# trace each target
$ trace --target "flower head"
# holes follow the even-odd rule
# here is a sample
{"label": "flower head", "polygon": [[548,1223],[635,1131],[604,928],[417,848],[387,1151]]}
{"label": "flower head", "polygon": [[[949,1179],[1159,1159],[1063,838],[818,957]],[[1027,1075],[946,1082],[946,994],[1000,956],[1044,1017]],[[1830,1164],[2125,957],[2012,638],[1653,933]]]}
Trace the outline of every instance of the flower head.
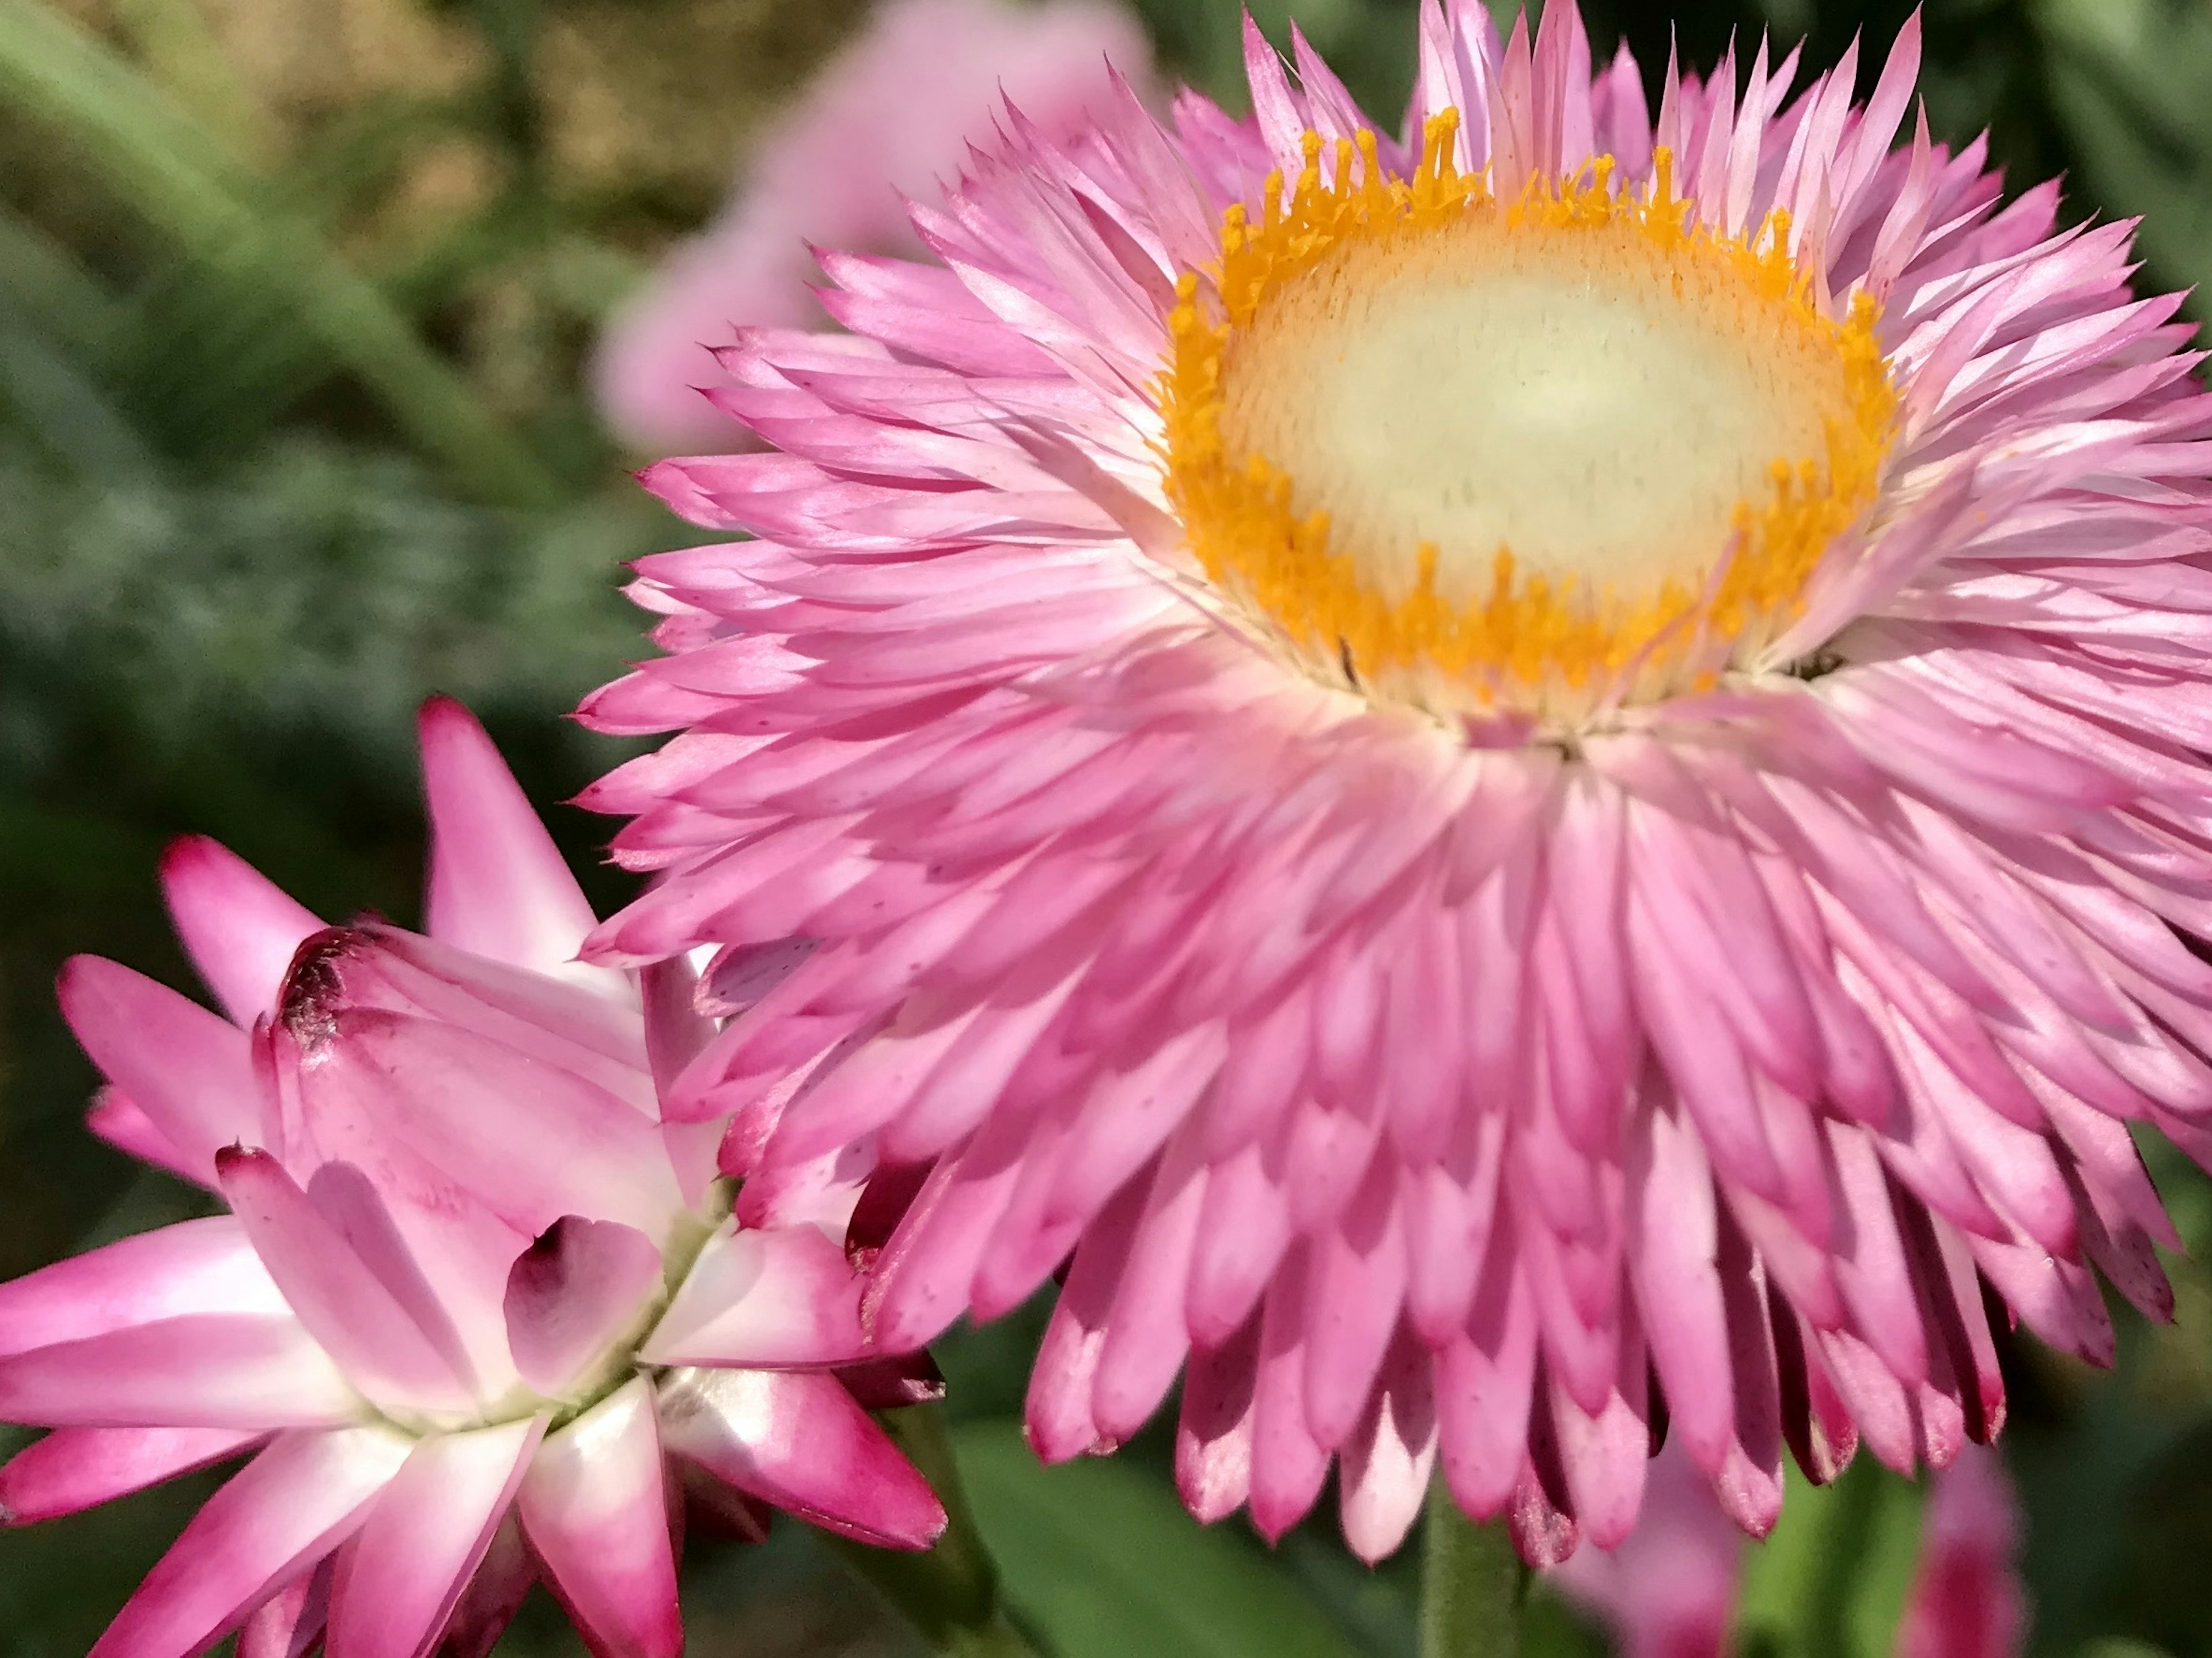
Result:
{"label": "flower head", "polygon": [[245,1624],[261,1649],[295,1651],[321,1631],[332,1658],[487,1652],[531,1583],[543,1576],[599,1655],[642,1658],[680,1649],[670,1499],[688,1497],[704,1522],[757,1536],[771,1505],[878,1545],[925,1547],[945,1522],[937,1501],[831,1369],[865,1357],[838,1193],[817,1191],[817,1224],[741,1230],[713,1172],[716,1127],[663,1123],[654,1084],[702,1040],[681,964],[633,976],[574,962],[592,912],[482,730],[457,705],[431,703],[422,733],[434,829],[428,938],[371,920],[328,928],[212,841],[179,842],[162,876],[186,949],[234,1022],[108,961],[78,957],[63,974],[64,1012],[112,1085],[95,1117],[109,1137],[218,1191],[229,1212],[130,1238],[0,1286],[0,1419],[54,1429],[0,1470],[0,1511],[15,1524],[73,1511],[208,1464],[254,1454],[201,1511],[94,1649],[105,1658],[183,1658]]}
{"label": "flower head", "polygon": [[[1626,1658],[1720,1658],[1732,1648],[1744,1544],[1686,1457],[1672,1448],[1654,1458],[1644,1513],[1630,1538],[1613,1552],[1583,1551],[1561,1565],[1549,1580],[1568,1600],[1601,1620],[1618,1638]],[[1972,1446],[1930,1481],[1916,1564],[1893,1648],[1894,1658],[2013,1658],[2022,1650],[2027,1625],[2027,1596],[2018,1570],[2020,1509],[2009,1478],[1996,1452]]]}
{"label": "flower head", "polygon": [[738,324],[804,324],[817,313],[804,282],[811,271],[807,243],[878,251],[919,252],[903,200],[958,171],[971,143],[991,137],[991,101],[1003,91],[1055,136],[1073,136],[1110,101],[1108,60],[1142,83],[1150,61],[1147,39],[1127,11],[1101,0],[1060,0],[1015,5],[1006,0],[887,0],[873,8],[860,35],[827,65],[755,149],[742,182],[713,225],[675,252],[610,324],[598,350],[594,377],[602,412],[623,440],[645,452],[723,443],[744,437],[708,400],[718,376],[712,353],[731,343]]}
{"label": "flower head", "polygon": [[[658,884],[594,938],[610,963],[805,935],[813,954],[701,1054],[669,1110],[736,1115],[732,1147],[764,1178],[836,1153],[919,1187],[875,1266],[863,1313],[892,1347],[1017,1305],[1073,1254],[1032,1381],[1030,1435],[1048,1458],[1115,1446],[1156,1411],[1180,1370],[1182,1493],[1207,1518],[1245,1506],[1271,1534],[1306,1513],[1335,1461],[1347,1535],[1370,1558],[1401,1539],[1435,1465],[1470,1514],[1508,1513],[1532,1558],[1628,1534],[1659,1410],[1739,1524],[1772,1523],[1785,1443],[1817,1480],[1866,1446],[1899,1468],[1994,1436],[2004,1412],[1983,1284],[2047,1341],[2100,1361],[2113,1341],[2094,1273],[2156,1316],[2171,1308],[2153,1246],[2173,1236],[2128,1134],[2140,1122],[2212,1156],[2212,971],[2192,949],[2212,887],[2212,685],[2203,616],[2212,416],[2171,298],[2134,298],[2127,225],[2057,227],[2050,185],[2005,203],[1979,141],[1957,152],[1911,127],[1917,22],[1855,104],[1856,55],[1801,87],[1796,53],[1668,76],[1656,118],[1626,52],[1598,70],[1573,4],[1501,39],[1474,0],[1429,4],[1405,122],[1372,122],[1301,40],[1296,81],[1254,31],[1249,122],[1186,94],[1165,131],[1132,97],[1073,145],[1021,118],[916,225],[941,264],[827,254],[828,304],[853,337],[744,332],[720,401],[781,452],[664,463],[647,478],[681,513],[758,538],[647,560],[638,590],[668,653],[586,702],[602,728],[684,733],[599,784],[592,803],[634,816],[616,847]],[[829,1050],[788,1102],[775,1084]]]}

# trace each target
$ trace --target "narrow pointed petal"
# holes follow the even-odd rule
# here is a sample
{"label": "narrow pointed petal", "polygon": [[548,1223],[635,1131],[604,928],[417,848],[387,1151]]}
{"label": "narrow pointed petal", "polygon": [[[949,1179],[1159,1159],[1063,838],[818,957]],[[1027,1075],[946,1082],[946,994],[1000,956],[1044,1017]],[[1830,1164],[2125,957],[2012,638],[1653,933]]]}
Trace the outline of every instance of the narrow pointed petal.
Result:
{"label": "narrow pointed petal", "polygon": [[239,1222],[228,1216],[188,1221],[109,1244],[0,1285],[0,1357],[166,1319],[203,1314],[238,1314],[283,1319],[290,1309]]}
{"label": "narrow pointed petal", "polygon": [[273,1157],[233,1148],[216,1156],[218,1177],[223,1193],[303,1326],[363,1391],[381,1400],[446,1409],[464,1409],[471,1402],[470,1389],[430,1338],[408,1315],[343,1236],[311,1203]]}
{"label": "narrow pointed petal", "polygon": [[598,1658],[677,1658],[684,1644],[660,1447],[651,1384],[642,1378],[633,1381],[542,1443],[517,1497],[524,1531],[543,1564],[546,1581]]}
{"label": "narrow pointed petal", "polygon": [[54,1430],[21,1451],[0,1468],[0,1525],[26,1525],[82,1510],[238,1455],[258,1444],[261,1435],[234,1430],[157,1428],[70,1428]]}
{"label": "narrow pointed petal", "polygon": [[[695,1002],[698,978],[687,960],[680,957],[650,965],[640,973],[646,1052],[658,1102],[666,1102],[687,1065],[701,1053],[716,1032],[715,1022],[700,1012]],[[724,1129],[721,1122],[680,1123],[668,1121],[663,1108],[663,1137],[686,1202],[697,1206],[717,1174],[718,1152]]]}
{"label": "narrow pointed petal", "polygon": [[358,1428],[334,1433],[286,1435],[275,1442],[204,1504],[93,1649],[89,1658],[190,1658],[234,1628],[263,1598],[331,1550],[359,1524],[369,1503],[405,1462],[409,1441],[383,1428]]}
{"label": "narrow pointed petal", "polygon": [[828,1375],[744,1370],[685,1370],[672,1373],[663,1385],[662,1410],[669,1448],[737,1488],[833,1531],[876,1546],[919,1550],[933,1545],[946,1523],[945,1512],[927,1483],[838,1382]]}
{"label": "narrow pointed petal", "polygon": [[422,1440],[378,1498],[360,1531],[340,1558],[330,1600],[330,1647],[343,1658],[425,1658],[441,1635],[511,1504],[544,1430],[542,1418]]}
{"label": "narrow pointed petal", "polygon": [[188,1183],[210,1188],[214,1171],[180,1149],[145,1112],[115,1087],[100,1090],[87,1114],[87,1127],[94,1136],[128,1156],[171,1174]]}
{"label": "narrow pointed petal", "polygon": [[208,1166],[218,1149],[241,1139],[260,1141],[264,1121],[246,1033],[191,999],[115,963],[81,955],[65,963],[58,982],[58,997],[72,1032],[101,1072],[151,1119],[194,1168]]}
{"label": "narrow pointed petal", "polygon": [[235,1024],[246,1029],[274,1009],[279,987],[298,945],[324,926],[316,917],[234,853],[205,836],[185,836],[170,843],[161,861],[161,879],[167,909],[193,965]]}
{"label": "narrow pointed petal", "polygon": [[431,823],[431,848],[427,911],[429,934],[441,941],[517,966],[577,979],[611,994],[625,993],[618,974],[578,966],[574,957],[597,921],[574,876],[480,724],[458,703],[435,697],[423,706],[419,722],[425,786]]}
{"label": "narrow pointed petal", "polygon": [[555,1223],[516,1260],[508,1280],[504,1308],[508,1339],[519,1373],[533,1391],[558,1398],[617,1342],[633,1335],[645,1306],[661,1286],[661,1256],[650,1240],[630,1227],[568,1216]]}
{"label": "narrow pointed petal", "polygon": [[0,1420],[52,1427],[199,1427],[258,1431],[285,1428],[332,1427],[359,1420],[366,1407],[338,1368],[294,1318],[240,1314],[199,1314],[142,1324],[0,1359]]}

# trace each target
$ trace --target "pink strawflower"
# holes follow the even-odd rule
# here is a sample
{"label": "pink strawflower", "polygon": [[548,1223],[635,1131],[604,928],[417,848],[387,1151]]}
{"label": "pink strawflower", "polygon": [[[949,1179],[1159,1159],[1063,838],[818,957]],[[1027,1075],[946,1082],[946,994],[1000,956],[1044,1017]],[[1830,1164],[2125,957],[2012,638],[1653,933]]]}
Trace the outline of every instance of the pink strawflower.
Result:
{"label": "pink strawflower", "polygon": [[1003,92],[1055,137],[1073,136],[1112,106],[1108,60],[1143,86],[1148,79],[1149,41],[1134,17],[1109,0],[881,0],[859,35],[820,74],[755,148],[738,189],[717,219],[696,238],[679,246],[605,327],[592,374],[602,413],[620,440],[641,452],[732,445],[744,435],[701,392],[721,380],[712,352],[733,342],[737,324],[816,325],[821,314],[805,281],[814,270],[807,244],[919,254],[903,197],[934,190],[966,162],[969,144],[993,137],[993,103]]}
{"label": "pink strawflower", "polygon": [[230,1019],[109,961],[76,957],[62,975],[64,1011],[111,1084],[95,1119],[111,1139],[219,1192],[230,1213],[129,1238],[0,1286],[0,1419],[54,1429],[0,1470],[0,1513],[15,1525],[71,1512],[247,1453],[254,1459],[205,1505],[94,1649],[99,1658],[185,1658],[240,1628],[246,1658],[301,1653],[319,1636],[331,1658],[487,1653],[533,1581],[544,1580],[601,1658],[669,1658],[682,1649],[671,1497],[709,1525],[757,1537],[770,1504],[875,1545],[924,1548],[945,1524],[935,1497],[830,1368],[865,1357],[836,1193],[817,1193],[816,1223],[739,1230],[713,1169],[715,1128],[661,1122],[654,1083],[704,1040],[681,963],[633,976],[574,962],[592,913],[480,726],[456,704],[432,702],[422,723],[433,837],[427,938],[371,920],[330,929],[213,841],[181,841],[163,862],[164,887],[185,948]]}
{"label": "pink strawflower", "polygon": [[[1668,76],[1656,120],[1626,54],[1595,72],[1572,3],[1500,40],[1474,0],[1430,3],[1407,118],[1378,131],[1302,43],[1297,82],[1254,32],[1249,123],[1185,94],[1164,131],[1131,94],[1075,145],[1057,145],[1019,115],[918,228],[941,264],[824,254],[841,338],[755,329],[726,354],[722,404],[779,452],[661,463],[647,481],[688,518],[759,538],[647,560],[638,588],[667,653],[586,701],[599,729],[684,733],[591,792],[654,889],[594,935],[593,959],[628,964],[804,935],[818,947],[693,1063],[668,1112],[733,1119],[732,1166],[772,1181],[838,1155],[919,1189],[875,1265],[864,1314],[890,1350],[1018,1305],[1073,1254],[1033,1379],[1028,1429],[1047,1459],[1114,1447],[1143,1424],[1182,1372],[1179,1473],[1193,1512],[1293,1524],[1337,1463],[1346,1535],[1370,1558],[1401,1541],[1435,1464],[1470,1515],[1508,1513],[1532,1558],[1626,1539],[1639,1510],[1656,1381],[1682,1444],[1740,1525],[1764,1532],[1782,1501],[1781,1448],[1826,1479],[1864,1442],[1899,1469],[1993,1436],[2004,1410],[1983,1283],[2046,1341],[2099,1363],[2113,1345],[2095,1272],[2154,1317],[2172,1305],[2153,1246],[2173,1236],[2127,1132],[2139,1121],[2212,1159],[2212,970],[2184,938],[2212,931],[2211,419],[2172,297],[2135,299],[2127,224],[2057,228],[2052,185],[2004,203],[1979,141],[1957,153],[1911,130],[1917,21],[1855,106],[1856,54],[1792,96],[1797,55]],[[788,1106],[774,1085],[830,1051]]]}
{"label": "pink strawflower", "polygon": [[1745,1543],[1744,1535],[1719,1506],[1706,1479],[1677,1442],[1651,1460],[1642,1513],[1633,1532],[1613,1550],[1582,1549],[1548,1576],[1550,1583],[1613,1634],[1622,1658],[1723,1658],[1732,1624]]}
{"label": "pink strawflower", "polygon": [[[1687,1457],[1671,1447],[1652,1461],[1644,1512],[1632,1534],[1614,1551],[1582,1550],[1550,1576],[1551,1583],[1613,1633],[1624,1658],[1723,1658],[1734,1622],[1745,1544]],[[1924,1511],[1917,1568],[1893,1649],[1897,1658],[2015,1658],[2025,1648],[2028,1600],[2017,1569],[2020,1522],[2018,1502],[1998,1455],[1981,1447],[1967,1447],[1951,1466],[1933,1476]]]}
{"label": "pink strawflower", "polygon": [[2021,1510],[2009,1479],[1996,1455],[1984,1451],[1968,1452],[1936,1479],[1925,1509],[1918,1568],[1896,1643],[1897,1658],[2014,1658],[2025,1649],[2029,1622],[2029,1600],[2017,1569],[2021,1537]]}

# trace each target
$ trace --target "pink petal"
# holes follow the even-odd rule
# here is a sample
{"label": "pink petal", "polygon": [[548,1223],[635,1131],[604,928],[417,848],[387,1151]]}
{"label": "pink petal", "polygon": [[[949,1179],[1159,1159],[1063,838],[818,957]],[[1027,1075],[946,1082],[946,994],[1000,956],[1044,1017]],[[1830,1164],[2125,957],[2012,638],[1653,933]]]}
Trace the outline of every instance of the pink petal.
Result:
{"label": "pink petal", "polygon": [[229,1148],[217,1154],[217,1175],[224,1195],[303,1327],[364,1392],[386,1402],[463,1411],[473,1403],[470,1388],[425,1331],[410,1318],[337,1229],[321,1215],[275,1158],[265,1152]]}
{"label": "pink petal", "polygon": [[1295,1246],[1263,1303],[1255,1386],[1250,1509],[1252,1521],[1272,1543],[1304,1516],[1319,1496],[1328,1470],[1329,1451],[1315,1441],[1308,1427],[1304,1391],[1308,1333],[1301,1327],[1310,1292],[1306,1249]]}
{"label": "pink petal", "polygon": [[103,958],[79,955],[64,963],[57,993],[70,1029],[99,1069],[154,1121],[196,1169],[209,1164],[218,1149],[234,1141],[263,1139],[263,1116],[245,1033],[198,1004],[137,973]]}
{"label": "pink petal", "polygon": [[0,1470],[0,1524],[23,1525],[77,1512],[228,1459],[257,1445],[261,1436],[233,1430],[150,1428],[71,1428],[54,1430],[15,1455]]}
{"label": "pink petal", "polygon": [[610,994],[628,995],[620,975],[579,965],[574,958],[597,920],[568,865],[479,723],[457,702],[434,697],[422,708],[419,721],[424,779],[432,827],[426,928],[434,938],[511,964],[568,978]]}
{"label": "pink petal", "polygon": [[810,1224],[764,1230],[738,1228],[733,1221],[711,1237],[639,1355],[649,1363],[781,1367],[848,1363],[868,1351],[860,1319],[860,1282],[837,1242]]}
{"label": "pink petal", "polygon": [[684,1643],[652,1384],[638,1377],[544,1442],[520,1488],[518,1499],[524,1531],[544,1565],[546,1581],[599,1658],[678,1658]]}
{"label": "pink petal", "polygon": [[358,1524],[370,1502],[407,1459],[410,1441],[384,1428],[367,1427],[337,1432],[284,1435],[210,1499],[145,1580],[93,1649],[90,1658],[183,1658],[203,1652],[238,1624],[274,1587],[287,1582],[328,1552]]}
{"label": "pink petal", "polygon": [[510,1505],[544,1432],[543,1418],[422,1440],[378,1498],[358,1533],[340,1556],[331,1589],[329,1645],[344,1658],[424,1658],[437,1642]]}
{"label": "pink petal", "polygon": [[504,1307],[508,1340],[518,1371],[532,1390],[549,1397],[561,1397],[617,1341],[632,1333],[648,1300],[662,1288],[660,1253],[644,1235],[623,1224],[568,1216],[556,1222],[516,1260],[508,1280]]}
{"label": "pink petal", "polygon": [[[639,977],[645,1015],[644,1033],[648,1062],[657,1098],[665,1102],[686,1066],[702,1052],[715,1033],[715,1022],[698,1011],[695,1000],[698,978],[685,958],[678,957],[646,967]],[[664,1110],[664,1138],[686,1202],[696,1207],[717,1174],[717,1154],[724,1127],[719,1121],[691,1125],[668,1121]]]}
{"label": "pink petal", "polygon": [[0,1285],[0,1357],[166,1319],[199,1314],[245,1314],[279,1319],[289,1316],[289,1306],[256,1254],[244,1229],[231,1217],[192,1220],[126,1238]]}
{"label": "pink petal", "polygon": [[1433,1358],[1416,1340],[1402,1334],[1389,1357],[1365,1418],[1340,1453],[1340,1508],[1346,1542],[1356,1555],[1370,1564],[1395,1552],[1418,1517],[1431,1480],[1438,1439],[1433,1401]]}
{"label": "pink petal", "polygon": [[[306,1188],[309,1204],[329,1223],[416,1328],[425,1335],[454,1376],[465,1380],[477,1375],[479,1392],[495,1394],[506,1383],[504,1328],[483,1329],[483,1320],[473,1317],[470,1334],[482,1348],[490,1349],[493,1363],[479,1375],[468,1342],[445,1301],[449,1297],[465,1311],[473,1311],[468,1273],[454,1248],[436,1247],[448,1240],[436,1239],[420,1251],[410,1242],[385,1195],[361,1168],[346,1161],[331,1161],[316,1169]],[[441,1284],[434,1287],[420,1263],[423,1258],[438,1262]],[[514,1236],[502,1229],[491,1229],[503,1242]]]}
{"label": "pink petal", "polygon": [[340,1009],[332,1013],[298,1064],[299,1084],[313,1120],[321,1095],[386,1144],[404,1149],[460,1186],[527,1238],[536,1236],[564,1214],[584,1213],[623,1221],[659,1241],[684,1206],[655,1123],[573,1072],[446,1023],[366,1009]]}
{"label": "pink petal", "polygon": [[312,975],[299,969],[288,1015],[296,1021],[309,1010],[349,1005],[374,1006],[404,1014],[428,1014],[567,1066],[628,1101],[647,1116],[658,1116],[638,1009],[545,974],[511,965],[382,923],[364,921],[329,932],[317,950]]}
{"label": "pink petal", "polygon": [[138,1325],[0,1359],[0,1420],[52,1427],[201,1427],[254,1431],[296,1427],[333,1427],[360,1419],[366,1407],[336,1365],[294,1318],[240,1314],[200,1314]]}
{"label": "pink petal", "polygon": [[328,1620],[333,1563],[328,1556],[272,1594],[249,1616],[239,1631],[236,1645],[237,1658],[306,1658],[322,1639]]}
{"label": "pink petal", "polygon": [[672,1373],[663,1384],[660,1406],[669,1451],[696,1462],[727,1484],[820,1526],[877,1546],[920,1550],[932,1546],[946,1524],[945,1512],[927,1483],[838,1382],[828,1375],[743,1370],[684,1370]]}
{"label": "pink petal", "polygon": [[87,1114],[87,1127],[94,1135],[126,1155],[170,1173],[185,1181],[205,1187],[212,1185],[212,1169],[197,1162],[176,1145],[153,1120],[117,1089],[112,1087],[100,1089]]}
{"label": "pink petal", "polygon": [[161,861],[161,879],[170,916],[194,966],[234,1023],[244,1029],[274,1010],[279,987],[298,946],[324,924],[234,853],[204,836],[185,836],[171,842]]}
{"label": "pink petal", "polygon": [[1255,1313],[1239,1333],[1219,1348],[1194,1350],[1187,1363],[1177,1432],[1176,1465],[1177,1489],[1187,1508],[1201,1523],[1212,1523],[1246,1503],[1250,1487],[1255,1368],[1261,1321]]}
{"label": "pink petal", "polygon": [[537,1567],[514,1514],[510,1510],[494,1530],[487,1553],[463,1593],[447,1624],[441,1658],[488,1658],[538,1578]]}

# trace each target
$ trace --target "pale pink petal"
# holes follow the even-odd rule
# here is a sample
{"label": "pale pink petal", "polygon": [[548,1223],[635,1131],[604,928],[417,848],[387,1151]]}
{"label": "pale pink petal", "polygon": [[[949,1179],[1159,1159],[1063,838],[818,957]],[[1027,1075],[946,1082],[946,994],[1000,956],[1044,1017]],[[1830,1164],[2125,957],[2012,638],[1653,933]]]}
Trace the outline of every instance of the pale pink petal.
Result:
{"label": "pale pink petal", "polygon": [[468,1432],[437,1436],[421,1440],[375,1502],[360,1530],[340,1555],[331,1592],[329,1644],[343,1658],[424,1658],[438,1640],[504,1518],[544,1432],[544,1418],[531,1418]]}
{"label": "pale pink petal", "polygon": [[193,1427],[258,1431],[297,1427],[331,1427],[362,1419],[368,1407],[325,1351],[289,1316],[208,1312],[160,1320],[0,1358],[0,1420],[53,1427]]}
{"label": "pale pink petal", "polygon": [[232,1217],[219,1217],[186,1222],[118,1241],[0,1285],[0,1357],[170,1318],[210,1314],[249,1315],[282,1320],[290,1312],[283,1294],[262,1263],[245,1229]]}
{"label": "pale pink petal", "polygon": [[684,1643],[653,1386],[641,1377],[631,1382],[543,1442],[519,1491],[519,1509],[526,1535],[544,1566],[545,1581],[601,1658],[676,1658]]}
{"label": "pale pink petal", "polygon": [[471,1401],[471,1389],[428,1333],[412,1320],[349,1243],[267,1152],[228,1149],[217,1155],[218,1176],[223,1195],[303,1327],[363,1392],[382,1402],[442,1410],[465,1409]]}
{"label": "pale pink petal", "polygon": [[92,1658],[189,1658],[236,1627],[263,1598],[325,1555],[359,1524],[368,1506],[404,1463],[410,1442],[388,1430],[369,1426],[337,1432],[284,1435],[208,1501],[92,1649]]}
{"label": "pale pink petal", "polygon": [[2030,1607],[2017,1566],[2021,1525],[2019,1503],[2001,1462],[1994,1453],[1975,1447],[1934,1479],[1923,1522],[1919,1566],[1896,1642],[1897,1658],[2014,1658],[2024,1650]]}
{"label": "pale pink petal", "polygon": [[801,1225],[767,1230],[739,1229],[732,1222],[711,1237],[656,1327],[639,1351],[652,1363],[781,1367],[844,1363],[861,1357],[867,1346],[860,1320],[860,1284],[840,1246],[815,1227]]}
{"label": "pale pink petal", "polygon": [[663,1382],[660,1407],[668,1450],[702,1466],[719,1479],[821,1526],[877,1546],[920,1550],[933,1543],[946,1524],[944,1510],[925,1481],[834,1376],[815,1374],[683,1369]]}
{"label": "pale pink petal", "polygon": [[447,1023],[366,1009],[331,1011],[300,1062],[301,1087],[310,1095],[346,1096],[382,1141],[404,1150],[477,1195],[480,1204],[527,1236],[535,1236],[566,1213],[586,1213],[623,1222],[659,1240],[684,1206],[656,1125],[574,1072]]}

